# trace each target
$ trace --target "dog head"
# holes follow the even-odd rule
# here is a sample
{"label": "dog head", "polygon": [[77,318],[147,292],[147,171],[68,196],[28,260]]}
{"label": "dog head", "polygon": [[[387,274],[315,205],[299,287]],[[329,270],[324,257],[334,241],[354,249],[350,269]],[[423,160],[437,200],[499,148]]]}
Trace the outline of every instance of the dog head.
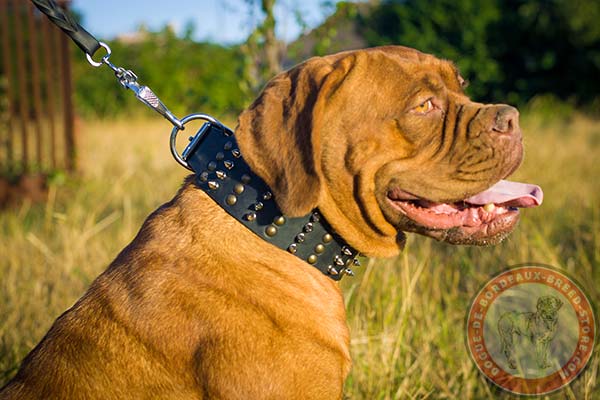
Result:
{"label": "dog head", "polygon": [[330,56],[313,58],[277,76],[269,82],[260,96],[240,117],[236,133],[244,156],[250,165],[270,186],[282,211],[291,216],[305,215],[316,207],[348,243],[367,255],[388,256],[396,254],[404,241],[404,232],[412,231],[454,244],[487,244],[499,242],[512,230],[519,218],[516,208],[540,204],[543,195],[537,186],[502,181],[519,166],[523,154],[518,111],[510,106],[472,102],[463,92],[464,82],[453,63],[404,47],[390,46],[342,53]]}
{"label": "dog head", "polygon": [[563,303],[559,298],[552,296],[543,296],[538,299],[536,308],[538,313],[545,319],[551,319],[555,317],[559,309],[562,307]]}

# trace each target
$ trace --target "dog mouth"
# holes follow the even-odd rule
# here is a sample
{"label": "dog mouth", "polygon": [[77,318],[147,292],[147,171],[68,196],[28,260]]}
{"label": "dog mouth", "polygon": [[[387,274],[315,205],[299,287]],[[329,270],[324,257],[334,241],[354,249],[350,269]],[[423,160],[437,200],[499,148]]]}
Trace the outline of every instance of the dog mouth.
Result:
{"label": "dog mouth", "polygon": [[[409,193],[399,188],[394,188],[388,191],[387,198],[393,208],[403,214],[417,226],[416,231],[423,231],[423,227],[426,231],[448,230],[462,230],[462,236],[469,236],[488,237],[511,229],[517,221],[520,208],[527,208],[539,206],[543,200],[543,192],[539,186],[531,184],[501,180],[488,189],[459,201],[451,202],[435,202]],[[444,239],[440,235],[430,235]]]}

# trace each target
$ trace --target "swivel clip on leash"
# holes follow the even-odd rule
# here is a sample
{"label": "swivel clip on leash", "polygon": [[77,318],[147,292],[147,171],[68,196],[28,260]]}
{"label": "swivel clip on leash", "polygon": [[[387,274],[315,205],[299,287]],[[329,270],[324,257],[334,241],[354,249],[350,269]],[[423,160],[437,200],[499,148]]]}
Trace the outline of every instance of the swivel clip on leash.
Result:
{"label": "swivel clip on leash", "polygon": [[[31,0],[33,4],[66,34],[70,37],[73,41],[85,54],[88,62],[94,67],[108,66],[114,73],[121,86],[134,92],[138,100],[161,115],[173,125],[170,140],[170,151],[177,162],[187,169],[192,170],[188,163],[178,153],[176,147],[176,139],[179,131],[184,130],[187,122],[199,119],[219,127],[225,132],[231,133],[231,130],[214,118],[206,114],[196,113],[190,114],[181,119],[177,118],[164,104],[149,87],[138,83],[138,76],[132,71],[115,65],[109,61],[112,53],[110,48],[106,43],[98,41],[95,37],[83,28],[66,12],[52,0]],[[107,52],[98,62],[93,60],[93,56],[101,47]],[[198,142],[204,129],[200,129],[199,133],[191,143]]]}

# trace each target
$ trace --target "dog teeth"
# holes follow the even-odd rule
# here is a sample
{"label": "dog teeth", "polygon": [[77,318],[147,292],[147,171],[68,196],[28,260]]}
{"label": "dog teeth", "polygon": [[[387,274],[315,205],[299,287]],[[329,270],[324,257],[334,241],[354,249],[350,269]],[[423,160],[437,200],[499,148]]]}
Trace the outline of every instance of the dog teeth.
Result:
{"label": "dog teeth", "polygon": [[495,204],[493,203],[487,203],[489,204],[485,204],[483,208],[486,212],[493,212],[495,208]]}

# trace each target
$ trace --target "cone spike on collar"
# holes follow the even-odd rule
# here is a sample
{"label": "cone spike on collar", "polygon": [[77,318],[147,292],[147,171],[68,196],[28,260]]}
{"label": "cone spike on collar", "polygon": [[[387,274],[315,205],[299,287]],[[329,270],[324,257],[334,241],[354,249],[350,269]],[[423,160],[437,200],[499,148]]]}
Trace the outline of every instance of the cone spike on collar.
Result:
{"label": "cone spike on collar", "polygon": [[[349,267],[359,265],[357,258],[358,252],[351,248],[331,227],[317,209],[302,217],[292,218],[284,215],[278,208],[271,190],[262,179],[253,172],[243,158],[235,138],[218,125],[207,122],[208,128],[199,140],[192,140],[184,152],[186,161],[196,174],[196,185],[207,193],[211,198],[240,223],[264,240],[299,258],[334,280],[339,280],[345,275],[355,275]],[[233,156],[235,162],[228,159]],[[205,130],[203,126],[199,132]]]}

